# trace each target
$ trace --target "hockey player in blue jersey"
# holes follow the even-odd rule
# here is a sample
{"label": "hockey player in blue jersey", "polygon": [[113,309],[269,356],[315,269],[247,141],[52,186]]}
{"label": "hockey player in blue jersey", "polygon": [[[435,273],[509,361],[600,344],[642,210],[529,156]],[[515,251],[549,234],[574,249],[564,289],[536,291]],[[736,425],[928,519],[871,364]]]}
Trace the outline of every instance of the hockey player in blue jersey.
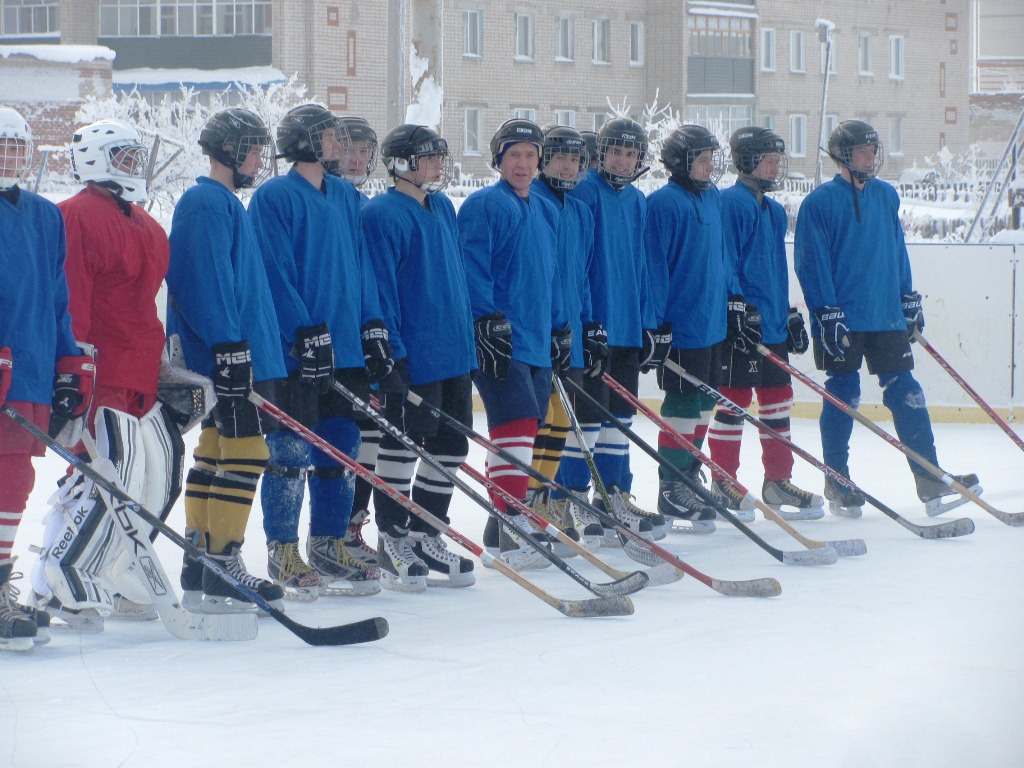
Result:
{"label": "hockey player in blue jersey", "polygon": [[[514,118],[500,125],[490,143],[492,165],[502,177],[496,184],[473,193],[461,206],[458,219],[475,328],[479,371],[474,381],[485,406],[491,440],[523,461],[530,463],[534,438],[547,411],[551,385],[552,365],[563,366],[571,343],[571,333],[562,303],[556,259],[558,211],[551,202],[530,191],[543,156],[543,133],[534,122]],[[516,532],[489,520],[484,535],[484,544],[516,570],[541,567],[550,564]],[[518,468],[489,454],[487,472],[496,484],[518,499],[526,499],[529,477]],[[527,516],[506,508],[504,500],[494,497],[495,506],[507,512],[517,527],[541,538]]]}
{"label": "hockey player in blue jersey", "polygon": [[[784,245],[788,222],[784,207],[766,195],[780,188],[788,167],[784,140],[770,129],[747,127],[736,130],[730,139],[732,161],[738,172],[737,183],[720,194],[726,263],[729,267],[729,295],[739,295],[759,309],[761,342],[785,360],[790,352],[803,353],[809,344],[802,316],[789,302],[788,264]],[[756,392],[760,419],[777,431],[789,437],[793,390],[788,372],[763,360],[756,349],[735,345],[723,349],[722,394],[742,407],[749,407]],[[823,518],[823,498],[797,487],[791,479],[794,460],[790,449],[767,434],[760,435],[764,474],[762,500],[789,521]],[[743,419],[726,408],[717,408],[708,436],[712,460],[734,477],[739,469]],[[712,488],[721,503],[749,522],[754,519],[753,502],[715,474]]]}
{"label": "hockey player in blue jersey", "polygon": [[[212,415],[203,420],[193,468],[186,474],[185,495],[186,536],[219,562],[227,572],[269,601],[280,601],[284,592],[278,585],[247,573],[240,553],[256,487],[269,457],[259,410],[247,399],[250,391],[286,374],[280,346],[280,333],[257,240],[246,212],[236,193],[239,189],[256,186],[267,173],[271,141],[269,132],[259,116],[242,108],[232,108],[214,114],[202,128],[198,143],[210,160],[211,172],[183,194],[175,207],[170,234],[170,263],[168,273],[167,333],[178,336],[187,368],[213,379],[217,398]],[[181,575],[185,607],[191,610],[247,610],[252,606],[229,584],[186,554]]]}
{"label": "hockey player in blue jersey", "polygon": [[[883,402],[892,413],[895,429],[901,441],[933,464],[938,464],[931,425],[923,391],[911,372],[914,364],[910,336],[924,325],[920,294],[914,290],[910,265],[899,215],[899,198],[893,186],[877,178],[885,155],[877,131],[865,121],[849,120],[839,123],[828,139],[828,154],[840,169],[833,179],[807,195],[800,208],[795,238],[795,270],[812,317],[815,365],[826,373],[826,390],[856,408],[860,397],[860,367],[864,358],[883,389]],[[819,416],[824,462],[849,478],[849,443],[854,419],[826,401]],[[937,515],[967,501],[963,497],[944,503],[942,497],[956,492],[908,459],[920,498],[929,515]],[[833,513],[856,518],[861,515],[864,499],[859,493],[841,488],[827,477],[824,491]],[[955,476],[965,487],[978,486],[977,475]]]}
{"label": "hockey player in blue jersey", "polygon": [[[468,439],[422,409],[406,405],[408,390],[470,427],[472,420],[472,371],[476,365],[473,323],[454,207],[442,191],[451,179],[451,160],[445,140],[427,126],[404,124],[392,129],[382,141],[381,156],[395,186],[370,200],[361,214],[362,231],[376,275],[384,319],[389,328],[396,361],[395,372],[380,384],[385,416],[453,473],[468,455]],[[473,562],[449,551],[439,533],[381,492],[374,492],[374,502],[383,585],[401,591],[423,591],[427,586],[464,587],[474,584]],[[453,490],[451,480],[425,463],[393,437],[384,434],[375,468],[381,478],[446,523]],[[428,578],[432,570],[439,578]]]}
{"label": "hockey player in blue jersey", "polygon": [[[640,371],[656,370],[663,363],[671,341],[671,325],[657,322],[652,301],[643,231],[648,208],[644,196],[632,183],[647,171],[648,136],[641,125],[628,118],[615,118],[602,125],[597,137],[598,169],[592,169],[570,194],[590,208],[595,221],[594,260],[589,274],[593,319],[606,330],[609,353],[605,371],[634,394],[638,393]],[[614,508],[609,510],[621,523],[648,537],[664,534],[665,522],[661,514],[644,511],[633,503],[628,440],[614,425],[584,411],[583,433]],[[571,488],[587,488],[591,475],[573,434],[569,435],[560,469],[561,482]],[[629,427],[636,409],[612,393],[597,378],[585,377],[584,384],[586,391]],[[604,529],[604,546],[621,546],[613,529]],[[603,499],[595,492],[594,503],[603,507]]]}
{"label": "hockey player in blue jersey", "polygon": [[[389,374],[392,363],[372,269],[362,245],[358,221],[360,206],[359,194],[351,184],[325,172],[324,163],[346,163],[342,122],[322,105],[305,104],[288,111],[277,126],[277,153],[293,165],[288,173],[267,182],[252,196],[249,213],[261,250],[281,332],[278,347],[288,369],[287,377],[275,382],[275,402],[339,450],[354,458],[359,448],[359,432],[350,403],[331,387],[335,379],[364,399],[369,395],[369,383]],[[328,456],[289,430],[279,430],[267,437],[270,455],[261,490],[270,577],[299,599],[315,599],[319,592],[327,594],[367,595],[379,592],[378,567],[350,554],[344,542],[352,510],[354,478]],[[300,555],[298,525],[307,479],[310,498],[310,528],[305,547],[309,564]]]}

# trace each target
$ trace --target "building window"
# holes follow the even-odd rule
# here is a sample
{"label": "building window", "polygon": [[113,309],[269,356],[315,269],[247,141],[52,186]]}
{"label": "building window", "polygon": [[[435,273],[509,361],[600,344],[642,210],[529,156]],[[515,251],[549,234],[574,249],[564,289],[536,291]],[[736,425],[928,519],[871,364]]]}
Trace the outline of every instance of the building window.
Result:
{"label": "building window", "polygon": [[630,66],[641,66],[644,62],[644,22],[630,22]]}
{"label": "building window", "polygon": [[600,19],[593,22],[593,63],[598,64],[605,64],[610,63],[610,21],[607,19]]}
{"label": "building window", "polygon": [[575,111],[571,110],[555,110],[555,121],[556,125],[572,127],[575,128]]}
{"label": "building window", "polygon": [[790,31],[790,47],[789,66],[791,72],[798,73],[802,73],[806,72],[805,56],[805,39],[803,31]]}
{"label": "building window", "polygon": [[772,131],[776,130],[775,129],[775,119],[774,115],[762,115],[761,118],[760,126]]}
{"label": "building window", "polygon": [[826,114],[825,117],[824,128],[821,140],[823,145],[827,146],[828,139],[839,124],[839,119],[837,115],[833,114]]}
{"label": "building window", "polygon": [[[720,138],[727,140],[736,129],[752,125],[754,116],[753,107],[746,105],[704,105],[692,104],[687,106],[687,122],[702,125],[722,126]],[[716,132],[720,129],[716,128]]]}
{"label": "building window", "polygon": [[532,122],[536,122],[536,110],[532,108],[519,108],[513,110],[513,116],[518,119],[528,120]]}
{"label": "building window", "polygon": [[945,123],[953,125],[957,124],[958,112],[956,107],[945,107]]}
{"label": "building window", "polygon": [[475,108],[467,108],[465,112],[463,155],[481,155],[480,144],[480,117],[479,110]]}
{"label": "building window", "polygon": [[790,132],[791,136],[788,154],[793,157],[805,157],[807,152],[806,147],[806,125],[807,119],[805,115],[792,115],[790,118]]}
{"label": "building window", "polygon": [[534,19],[533,14],[515,13],[515,60],[532,61],[534,57]]}
{"label": "building window", "polygon": [[901,80],[905,78],[905,64],[904,60],[905,44],[905,38],[902,36],[889,36],[889,79]]}
{"label": "building window", "polygon": [[863,76],[873,76],[872,53],[873,44],[871,35],[866,33],[860,33],[858,40],[858,50],[859,74]]}
{"label": "building window", "polygon": [[887,145],[888,155],[902,157],[904,153],[903,146],[903,117],[894,117],[889,119],[889,137]]}
{"label": "building window", "polygon": [[463,57],[483,57],[483,10],[468,10],[462,12],[463,28]]}
{"label": "building window", "polygon": [[760,67],[762,71],[776,71],[776,36],[775,29],[769,28],[762,28],[760,32],[761,52],[761,62]]}
{"label": "building window", "polygon": [[[831,51],[828,70],[829,74],[837,74],[837,68],[838,50],[836,36],[834,31],[832,31],[832,36]],[[823,75],[825,72],[825,66],[827,51],[827,47],[826,43],[820,43],[820,70]]]}
{"label": "building window", "polygon": [[556,18],[555,55],[556,61],[570,62],[574,60],[574,19],[570,17],[560,17]]}
{"label": "building window", "polygon": [[272,31],[272,0],[100,0],[100,37],[243,35],[270,35]]}
{"label": "building window", "polygon": [[3,0],[3,33],[8,36],[23,35],[54,35],[60,32],[59,18],[59,2],[45,2],[41,0]]}
{"label": "building window", "polygon": [[689,34],[690,54],[694,56],[740,58],[752,58],[751,40],[752,32],[750,18],[689,15],[687,21]]}
{"label": "building window", "polygon": [[609,119],[609,115],[606,113],[597,113],[593,114],[592,129],[596,134]]}
{"label": "building window", "polygon": [[939,62],[939,96],[944,98],[946,94],[946,69],[945,62]]}

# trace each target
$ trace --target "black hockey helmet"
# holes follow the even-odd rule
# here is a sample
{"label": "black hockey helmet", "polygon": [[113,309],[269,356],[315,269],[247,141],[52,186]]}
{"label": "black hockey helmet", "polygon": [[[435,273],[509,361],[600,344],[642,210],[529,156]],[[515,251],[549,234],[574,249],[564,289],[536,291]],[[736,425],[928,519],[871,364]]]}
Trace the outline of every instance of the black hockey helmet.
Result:
{"label": "black hockey helmet", "polygon": [[[621,188],[635,180],[649,169],[645,165],[649,144],[647,133],[639,123],[627,117],[618,117],[605,122],[597,133],[597,153],[599,160],[599,170],[603,177],[614,187]],[[606,153],[609,146],[619,146],[638,150],[638,158],[634,169],[630,175],[613,174],[606,168]]]}
{"label": "black hockey helmet", "polygon": [[[877,131],[867,122],[859,120],[848,120],[840,123],[832,132],[828,141],[828,154],[837,164],[848,169],[851,175],[860,181],[865,182],[876,177],[884,162],[883,146]],[[856,148],[869,145],[875,147],[875,159],[871,170],[856,170],[851,167],[853,152]]]}
{"label": "black hockey helmet", "polygon": [[452,164],[447,143],[437,132],[426,126],[411,124],[402,124],[388,132],[381,143],[380,152],[383,163],[391,176],[399,178],[402,173],[418,171],[419,165],[419,158],[437,155],[442,157],[442,180],[435,182],[427,182],[420,187],[426,192],[431,193],[440,191],[450,182],[452,173]]}
{"label": "black hockey helmet", "polygon": [[574,188],[586,173],[589,161],[589,155],[585,141],[578,131],[568,126],[555,125],[544,127],[543,132],[544,138],[543,165],[546,166],[554,155],[561,154],[567,154],[579,157],[579,173],[572,179],[563,179],[544,174],[551,186],[556,189],[569,190]]}
{"label": "black hockey helmet", "polygon": [[364,118],[355,116],[340,116],[339,120],[344,128],[346,146],[350,149],[354,144],[366,144],[368,150],[366,166],[357,172],[341,168],[341,161],[330,161],[324,165],[327,172],[344,178],[356,186],[363,184],[376,168],[379,148],[377,136],[374,130]]}
{"label": "black hockey helmet", "polygon": [[544,151],[544,135],[539,126],[532,121],[520,118],[513,118],[501,124],[490,141],[491,164],[495,169],[499,166],[505,151],[509,145],[517,143],[530,143],[536,145],[541,165]]}
{"label": "black hockey helmet", "polygon": [[[236,107],[223,110],[210,117],[201,131],[198,142],[204,153],[233,171],[233,182],[236,189],[255,186],[270,172],[268,151],[271,144],[270,132],[260,117],[251,111]],[[253,146],[265,147],[264,167],[257,175],[242,175],[239,171]]]}
{"label": "black hockey helmet", "polygon": [[584,139],[589,157],[591,161],[596,161],[598,158],[598,150],[597,146],[598,136],[595,131],[580,131],[580,135]]}
{"label": "black hockey helmet", "polygon": [[278,124],[276,132],[278,159],[285,159],[291,162],[324,162],[322,134],[329,129],[335,129],[335,135],[339,142],[345,143],[344,129],[340,120],[326,108],[317,104],[305,104],[293,108],[284,115]]}
{"label": "black hockey helmet", "polygon": [[785,153],[785,142],[780,136],[770,129],[752,126],[736,130],[730,138],[731,159],[738,172],[743,175],[751,178],[765,155],[774,154],[779,155],[779,163],[773,177],[769,179],[756,177],[763,191],[774,191],[780,187],[788,170],[788,158]]}
{"label": "black hockey helmet", "polygon": [[[687,187],[691,186],[698,191],[711,188],[720,179],[725,167],[724,156],[719,140],[707,129],[698,125],[682,125],[673,131],[663,143],[661,154],[662,162],[672,177]],[[709,181],[700,181],[690,178],[690,172],[694,161],[700,154],[711,149],[714,169]]]}

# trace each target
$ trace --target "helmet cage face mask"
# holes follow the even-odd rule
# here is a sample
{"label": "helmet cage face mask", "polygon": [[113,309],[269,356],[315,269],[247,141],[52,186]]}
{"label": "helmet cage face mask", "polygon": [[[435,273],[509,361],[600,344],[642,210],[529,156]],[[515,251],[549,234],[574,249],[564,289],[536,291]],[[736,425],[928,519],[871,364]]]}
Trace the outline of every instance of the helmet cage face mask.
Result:
{"label": "helmet cage face mask", "polygon": [[[320,163],[325,164],[337,161],[340,167],[347,166],[347,156],[325,158],[323,134],[333,129],[335,138],[344,149],[348,144],[348,134],[344,125],[340,119],[324,108],[313,105],[312,107],[300,107],[285,115],[278,127],[277,134],[278,158],[294,162]],[[298,112],[306,108],[310,113]]]}
{"label": "helmet cage face mask", "polygon": [[33,139],[26,121],[15,110],[8,108],[0,108],[0,190],[10,189],[26,179],[29,174],[33,152]]}
{"label": "helmet cage face mask", "polygon": [[[829,137],[828,146],[828,153],[837,164],[847,169],[853,178],[863,183],[876,177],[884,164],[884,148],[877,132],[870,124],[860,120],[849,120],[839,124]],[[866,146],[874,147],[874,157],[871,169],[853,169],[852,164],[857,150]]]}
{"label": "helmet cage face mask", "polygon": [[[408,157],[399,157],[387,158],[386,162],[392,175],[414,184],[427,194],[431,194],[442,191],[450,183],[453,173],[452,161],[446,140],[436,136],[432,136],[421,141],[408,143],[409,153]],[[441,166],[441,171],[439,179],[417,183],[401,174],[411,172],[415,173],[419,170],[421,158],[436,156],[442,157]]]}
{"label": "helmet cage face mask", "polygon": [[[706,190],[714,187],[721,178],[726,168],[725,156],[721,146],[708,147],[688,149],[686,156],[686,172],[690,179],[698,190]],[[709,149],[711,150],[712,173],[708,180],[694,179],[692,175],[692,167],[697,158]]]}
{"label": "helmet cage face mask", "polygon": [[[543,169],[541,173],[552,188],[566,191],[574,189],[586,176],[590,158],[584,141],[579,140],[579,145],[573,141],[560,142],[556,144],[546,144],[543,155]],[[554,157],[564,155],[577,157],[579,166],[578,171],[572,179],[565,179],[552,175],[550,171],[550,164]]]}
{"label": "helmet cage face mask", "polygon": [[[272,146],[268,135],[254,133],[240,134],[235,143],[225,142],[221,149],[222,155],[228,162],[220,161],[231,169],[233,173],[233,182],[236,189],[253,188],[264,182],[271,172]],[[255,147],[259,147],[262,166],[255,174],[243,174],[242,170],[249,156],[250,151]]]}
{"label": "helmet cage face mask", "polygon": [[149,163],[149,151],[142,145],[137,131],[128,125],[115,121],[102,121],[81,128],[73,135],[71,146],[71,161],[75,179],[81,182],[93,182],[104,186],[127,202],[142,202],[148,198],[146,179]]}
{"label": "helmet cage face mask", "polygon": [[[377,166],[379,147],[375,134],[362,135],[362,132],[354,131],[352,125],[346,125],[347,135],[344,156],[345,163],[343,167],[341,161],[325,161],[324,165],[328,172],[341,177],[358,187],[366,182]],[[367,162],[358,172],[351,169],[351,162],[355,149],[359,145],[367,146]]]}
{"label": "helmet cage face mask", "polygon": [[[624,187],[642,175],[648,144],[646,138],[622,138],[612,139],[599,135],[597,143],[600,173],[612,185],[618,187]],[[635,149],[639,152],[633,170],[628,174],[617,174],[608,169],[607,161],[609,147],[620,147],[628,149]]]}
{"label": "helmet cage face mask", "polygon": [[[788,155],[783,152],[766,151],[759,154],[754,155],[751,160],[753,168],[750,174],[741,171],[741,175],[748,176],[757,181],[762,191],[767,192],[776,191],[781,188],[785,179],[788,175],[789,159]],[[757,176],[754,173],[765,157],[771,154],[778,154],[779,158],[774,175],[768,178]]]}
{"label": "helmet cage face mask", "polygon": [[[843,147],[839,150],[839,157],[832,156],[839,164],[847,168],[850,174],[856,179],[863,182],[876,178],[884,163],[884,154],[881,140],[867,142],[853,146]],[[867,146],[874,147],[874,160],[870,170],[860,170],[852,168],[853,157],[857,149]]]}

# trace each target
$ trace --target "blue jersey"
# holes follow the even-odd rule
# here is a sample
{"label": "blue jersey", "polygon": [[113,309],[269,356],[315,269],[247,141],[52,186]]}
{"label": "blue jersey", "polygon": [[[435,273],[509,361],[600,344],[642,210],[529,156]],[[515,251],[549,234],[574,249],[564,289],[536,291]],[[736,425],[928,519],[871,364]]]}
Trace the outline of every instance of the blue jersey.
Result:
{"label": "blue jersey", "polygon": [[734,186],[722,192],[720,198],[725,254],[730,276],[729,294],[743,294],[746,302],[756,304],[762,317],[762,339],[765,344],[777,344],[786,341],[789,303],[788,266],[785,248],[785,237],[788,225],[785,209],[776,201],[760,194],[738,181]]}
{"label": "blue jersey", "polygon": [[167,280],[169,295],[167,314],[167,332],[179,335],[186,363],[190,369],[207,376],[212,376],[214,363],[211,348],[218,343],[249,341],[255,381],[283,378],[286,374],[280,346],[280,332],[258,244],[249,219],[241,202],[226,186],[208,177],[199,177],[196,185],[185,192],[175,207],[170,235],[170,262]]}
{"label": "blue jersey", "polygon": [[[901,294],[912,292],[912,276],[901,223],[898,216],[899,198],[894,188],[886,182],[876,179],[868,181],[863,190],[857,190],[838,173],[832,181],[822,185],[808,195],[800,207],[795,236],[795,271],[802,288],[806,304],[812,312],[812,326],[818,327],[813,312],[825,306],[838,306],[844,311],[848,327],[853,331],[890,331],[907,329],[901,306]],[[853,193],[857,196],[860,221],[854,208]]]}
{"label": "blue jersey", "polygon": [[346,181],[329,175],[324,177],[326,195],[292,168],[287,174],[268,181],[254,193],[249,206],[249,214],[260,248],[281,332],[278,347],[288,370],[296,370],[299,362],[290,355],[298,329],[326,322],[331,334],[336,368],[364,368],[360,330],[368,320],[382,318],[372,268],[362,246],[359,228],[359,193]]}
{"label": "blue jersey", "polygon": [[559,271],[563,303],[573,335],[570,367],[583,368],[583,325],[593,321],[592,305],[589,273],[593,264],[594,240],[594,223],[592,213],[582,202],[566,194],[561,200],[542,180],[538,179],[531,184],[531,192],[549,200],[561,212],[557,224],[557,267]]}
{"label": "blue jersey", "polygon": [[71,330],[71,320],[68,309],[68,288],[64,269],[66,250],[64,222],[56,205],[33,193],[19,189],[17,205],[0,197],[0,346],[11,347],[13,365],[8,399],[48,405],[52,402],[55,367],[58,358],[80,354]]}
{"label": "blue jersey", "polygon": [[719,193],[714,187],[694,195],[673,180],[648,197],[649,210],[644,235],[647,247],[651,289],[659,321],[672,322],[673,349],[698,349],[708,347],[723,340],[726,335],[727,285],[729,277],[724,254]]}
{"label": "blue jersey", "polygon": [[643,232],[647,214],[647,203],[642,193],[630,184],[617,191],[595,170],[591,168],[586,178],[568,194],[585,203],[595,219],[594,257],[590,273],[593,319],[602,323],[607,331],[609,344],[618,347],[642,347],[642,330],[660,325],[651,298]]}
{"label": "blue jersey", "polygon": [[366,247],[376,276],[383,318],[390,331],[390,342],[396,359],[405,359],[412,384],[417,385],[451,378],[470,373],[476,366],[473,321],[454,208],[450,200],[441,193],[428,195],[428,209],[412,197],[391,187],[385,194],[375,196],[361,212],[361,225]]}
{"label": "blue jersey", "polygon": [[496,184],[477,191],[468,197],[459,210],[458,221],[473,317],[480,318],[496,311],[502,311],[512,324],[513,359],[538,367],[551,367],[550,344],[552,329],[564,327],[568,319],[564,312],[556,265],[557,232],[554,226],[560,216],[550,202],[535,194],[526,199],[520,198],[506,181],[500,180]]}

